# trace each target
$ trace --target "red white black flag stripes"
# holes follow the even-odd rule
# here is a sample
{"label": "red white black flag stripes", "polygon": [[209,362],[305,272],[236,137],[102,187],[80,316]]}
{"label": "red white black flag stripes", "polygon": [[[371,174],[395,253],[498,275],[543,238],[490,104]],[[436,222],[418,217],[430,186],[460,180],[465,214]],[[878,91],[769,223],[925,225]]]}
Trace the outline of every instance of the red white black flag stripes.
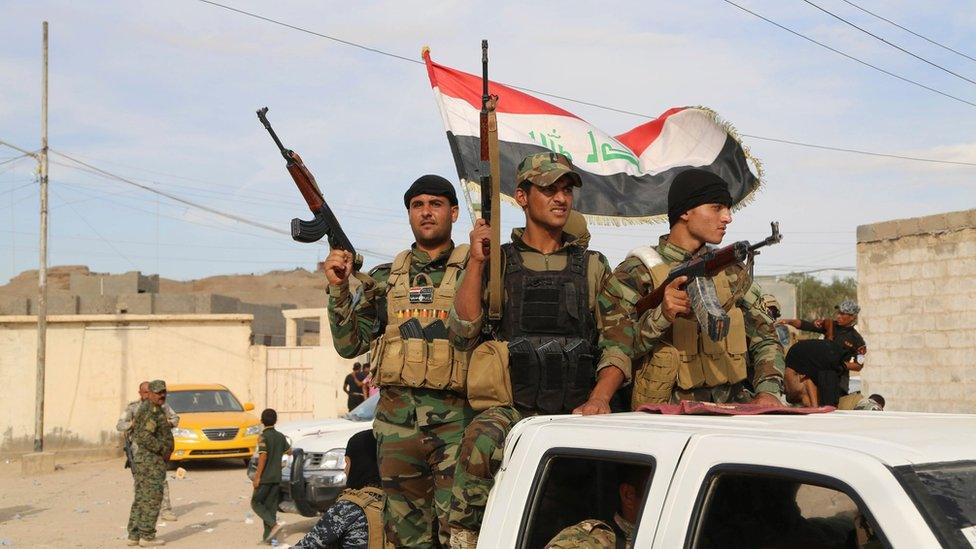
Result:
{"label": "red white black flag stripes", "polygon": [[[728,126],[711,110],[700,107],[681,107],[669,109],[659,117],[618,136],[611,136],[568,111],[522,92],[495,82],[489,82],[489,93],[498,95],[497,115],[501,165],[501,192],[510,197],[514,195],[516,167],[523,157],[529,154],[551,150],[565,154],[577,168],[583,180],[583,186],[574,199],[574,207],[593,222],[616,224],[666,220],[668,190],[674,176],[685,168],[699,167],[711,170],[728,181],[734,202],[740,206],[760,186],[761,166],[745,149]],[[481,172],[479,126],[482,86],[481,78],[433,62],[426,48],[423,55],[434,94],[442,116],[463,189],[468,196],[478,196]]]}

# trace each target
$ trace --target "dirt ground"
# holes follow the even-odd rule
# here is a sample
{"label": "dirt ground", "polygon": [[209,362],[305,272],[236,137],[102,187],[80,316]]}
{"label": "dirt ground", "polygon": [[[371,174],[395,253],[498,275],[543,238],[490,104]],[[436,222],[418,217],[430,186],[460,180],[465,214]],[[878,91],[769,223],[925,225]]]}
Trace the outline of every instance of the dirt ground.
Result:
{"label": "dirt ground", "polygon": [[[13,547],[52,548],[83,547],[87,548],[125,547],[126,526],[133,493],[132,476],[119,460],[68,464],[53,473],[35,477],[21,477],[21,463],[16,460],[0,461],[0,548]],[[250,510],[251,484],[240,461],[215,461],[186,465],[187,475],[181,480],[168,473],[172,506],[179,519],[175,522],[159,520],[156,536],[167,542],[166,546],[187,548],[255,546],[262,533],[261,523]],[[282,548],[296,542],[315,524],[315,519],[279,512],[279,521],[287,524],[279,538]]]}

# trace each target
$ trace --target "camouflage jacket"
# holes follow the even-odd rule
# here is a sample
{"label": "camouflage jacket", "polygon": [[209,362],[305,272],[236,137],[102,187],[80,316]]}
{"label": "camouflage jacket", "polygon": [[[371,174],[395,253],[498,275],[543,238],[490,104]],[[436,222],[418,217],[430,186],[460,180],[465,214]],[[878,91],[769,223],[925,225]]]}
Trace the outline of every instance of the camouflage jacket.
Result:
{"label": "camouflage jacket", "polygon": [[174,449],[174,442],[171,425],[162,407],[158,406],[147,400],[142,402],[136,411],[131,428],[131,436],[138,449],[135,455],[137,460],[147,454],[158,455],[167,460]]}
{"label": "camouflage jacket", "polygon": [[[136,412],[143,401],[137,400],[129,403],[123,411],[116,425],[117,431],[122,432],[124,437],[131,439],[131,429]],[[162,408],[171,427],[176,428],[179,423],[179,416],[167,403],[163,403]],[[137,451],[138,446],[134,441],[130,440],[133,452]]]}
{"label": "camouflage jacket", "polygon": [[[563,529],[545,545],[545,549],[615,549],[617,545],[617,535],[613,528],[605,522],[594,519],[587,519]],[[632,544],[628,541],[624,546],[629,548]]]}
{"label": "camouflage jacket", "polygon": [[[654,289],[650,273],[639,258],[629,256],[612,272],[616,283],[607,285],[606,299],[601,299],[600,304],[604,317],[604,337],[622,352],[626,353],[636,362],[651,351],[657,342],[671,338],[670,323],[664,316],[662,306],[648,311],[638,320],[633,313],[637,300]],[[763,308],[760,298],[762,292],[752,280],[744,265],[737,263],[726,269],[735,304],[744,314],[746,332],[753,386],[757,392],[767,392],[779,395],[782,391],[782,382],[785,366],[782,348],[777,339],[772,320]],[[675,265],[705,251],[704,247],[693,254],[669,242],[665,234],[655,249],[668,264]],[[618,314],[623,310],[628,314]]]}
{"label": "camouflage jacket", "polygon": [[[603,310],[597,304],[608,300],[602,296],[608,283],[613,283],[609,262],[602,253],[595,252],[596,261],[592,260],[588,263],[587,276],[597,327],[600,334],[598,344],[601,350],[601,356],[597,366],[597,372],[608,366],[615,366],[624,374],[627,381],[631,379],[631,360],[627,353],[621,351],[614,341],[605,341],[603,334],[605,324]],[[577,245],[576,237],[566,233],[563,246],[551,254],[544,254],[532,248],[523,241],[524,228],[515,228],[511,236],[512,242],[519,251],[527,268],[537,271],[559,271],[566,267],[568,247]],[[487,309],[487,300],[485,300],[481,316],[471,322],[460,319],[452,307],[448,323],[452,346],[461,349],[471,349],[481,341],[483,320]],[[609,308],[609,314],[619,314],[619,312]]]}
{"label": "camouflage jacket", "polygon": [[[335,348],[338,354],[345,358],[353,358],[367,352],[373,339],[381,336],[385,329],[387,282],[391,271],[391,264],[382,264],[370,271],[368,278],[362,278],[363,283],[353,295],[348,285],[329,287],[328,315]],[[465,398],[452,392],[430,389],[415,389],[404,387],[383,387],[375,416],[382,421],[403,426],[420,426],[433,425],[455,421],[468,421],[474,415]],[[411,279],[421,273],[428,275],[433,285],[438,286],[443,279],[447,262],[454,248],[453,241],[449,248],[433,259],[425,252],[413,245],[410,272]]]}

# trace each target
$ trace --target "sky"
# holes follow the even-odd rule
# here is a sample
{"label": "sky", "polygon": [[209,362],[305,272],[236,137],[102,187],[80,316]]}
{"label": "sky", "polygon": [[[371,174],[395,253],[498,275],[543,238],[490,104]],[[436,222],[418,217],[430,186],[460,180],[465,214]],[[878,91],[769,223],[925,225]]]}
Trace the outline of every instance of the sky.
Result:
{"label": "sky", "polygon": [[[412,242],[401,194],[418,175],[436,172],[457,183],[457,174],[425,70],[418,62],[422,46],[430,46],[434,61],[476,74],[480,68],[480,39],[490,40],[491,79],[653,117],[674,106],[706,105],[734,125],[765,168],[765,185],[753,202],[736,213],[725,242],[767,237],[770,221],[779,220],[784,240],[757,257],[757,275],[824,270],[822,276],[854,275],[857,225],[976,207],[976,107],[883,74],[784,31],[721,0],[606,2],[439,2],[223,1],[226,5],[317,33],[405,57],[398,59],[224,9],[198,0],[69,2],[5,0],[0,5],[0,140],[33,151],[40,147],[42,20],[50,24],[49,139],[51,149],[49,265],[86,265],[98,272],[140,271],[176,279],[313,267],[329,253],[325,243],[301,244],[280,233],[242,224],[78,167],[69,157],[165,193],[287,231],[292,217],[311,217],[274,145],[254,114],[262,105],[286,146],[300,153],[355,246],[367,249],[366,266],[385,262]],[[816,4],[962,77],[955,76],[891,47],[800,0],[741,0],[738,4],[853,57],[975,104],[976,63],[877,19],[842,0],[815,0]],[[0,145],[0,283],[39,264],[37,162]],[[855,4],[976,59],[976,3],[852,0]],[[617,264],[631,248],[653,242],[668,229],[661,223],[621,227],[591,226],[592,246]],[[614,135],[648,119],[566,101],[547,99]],[[975,165],[910,161],[800,147],[759,138],[778,139]],[[505,205],[503,235],[523,222],[522,212]],[[466,243],[471,223],[463,209],[453,239]]]}

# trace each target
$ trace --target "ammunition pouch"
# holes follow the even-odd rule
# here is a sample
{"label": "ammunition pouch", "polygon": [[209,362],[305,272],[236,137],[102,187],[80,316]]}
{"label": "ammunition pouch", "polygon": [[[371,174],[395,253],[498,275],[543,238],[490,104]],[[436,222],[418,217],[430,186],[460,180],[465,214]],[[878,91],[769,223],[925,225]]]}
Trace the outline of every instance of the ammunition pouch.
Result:
{"label": "ammunition pouch", "polygon": [[509,365],[510,355],[510,346],[505,342],[488,340],[476,347],[471,355],[467,370],[467,396],[470,406],[476,411],[481,411],[496,406],[511,406],[514,401]]}
{"label": "ammunition pouch", "polygon": [[537,411],[552,414],[569,412],[586,401],[595,383],[595,355],[593,347],[589,342],[578,338],[550,338],[534,336],[518,338],[509,344],[509,364],[514,402],[518,409]]}
{"label": "ammunition pouch", "polygon": [[[399,386],[448,390],[464,394],[470,353],[457,350],[450,344],[443,326],[453,302],[458,277],[466,261],[468,246],[462,245],[455,248],[450,257],[441,284],[434,289],[426,274],[418,275],[412,282],[409,275],[411,254],[408,250],[399,254],[392,264],[386,295],[388,319],[385,331],[373,350],[373,355],[378,358],[377,377],[380,386]],[[425,278],[427,286],[411,286]]]}

